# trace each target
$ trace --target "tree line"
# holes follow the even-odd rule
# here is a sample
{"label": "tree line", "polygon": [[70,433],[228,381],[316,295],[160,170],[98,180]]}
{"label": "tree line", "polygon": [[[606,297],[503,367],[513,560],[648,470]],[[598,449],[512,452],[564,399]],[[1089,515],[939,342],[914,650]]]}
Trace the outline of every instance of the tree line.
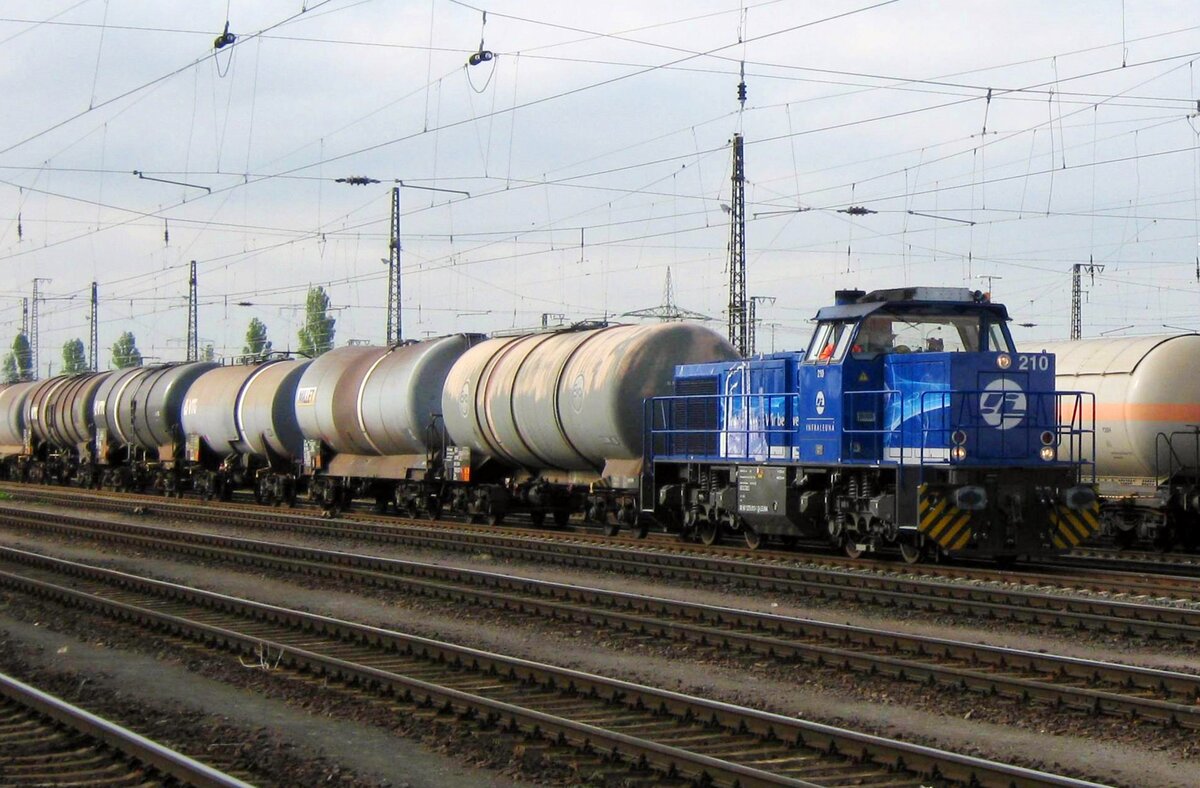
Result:
{"label": "tree line", "polygon": [[[305,319],[298,333],[300,354],[314,358],[333,348],[335,319],[329,314],[330,300],[323,287],[316,286],[309,289],[305,306]],[[34,379],[37,371],[33,369],[31,345],[28,336],[22,331],[17,334],[0,368],[0,379],[4,384]],[[137,346],[134,332],[124,331],[111,347],[111,366],[116,369],[142,366],[144,358]],[[267,326],[256,316],[248,324],[242,355],[250,357],[264,357],[272,351],[272,342],[268,339]],[[61,374],[78,374],[89,370],[85,345],[81,339],[75,338],[63,344]],[[214,360],[215,350],[210,343],[202,351],[203,360]]]}

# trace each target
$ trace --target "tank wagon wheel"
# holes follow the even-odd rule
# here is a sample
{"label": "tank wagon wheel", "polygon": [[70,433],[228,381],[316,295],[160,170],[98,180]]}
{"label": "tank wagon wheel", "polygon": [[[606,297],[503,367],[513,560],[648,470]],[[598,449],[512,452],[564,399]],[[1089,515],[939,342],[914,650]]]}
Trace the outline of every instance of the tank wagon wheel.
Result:
{"label": "tank wagon wheel", "polygon": [[544,523],[546,515],[545,511],[534,511],[529,514],[532,524],[536,527],[542,527]]}
{"label": "tank wagon wheel", "polygon": [[843,543],[843,549],[845,553],[849,558],[856,559],[861,557],[864,551],[854,540],[854,539],[848,535]]}
{"label": "tank wagon wheel", "polygon": [[756,550],[760,548],[763,542],[763,536],[757,531],[748,525],[743,527],[743,535],[747,547],[752,550]]}
{"label": "tank wagon wheel", "polygon": [[[704,545],[711,546],[718,542],[720,537],[720,528],[719,523],[710,518],[706,518],[697,522],[696,527],[696,533],[699,539]],[[750,533],[748,529],[746,534]]]}

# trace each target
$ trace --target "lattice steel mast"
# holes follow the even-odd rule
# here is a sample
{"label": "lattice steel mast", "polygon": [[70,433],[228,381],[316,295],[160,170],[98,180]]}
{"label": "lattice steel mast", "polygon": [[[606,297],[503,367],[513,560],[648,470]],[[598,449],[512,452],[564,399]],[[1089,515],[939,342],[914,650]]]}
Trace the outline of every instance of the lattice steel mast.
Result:
{"label": "lattice steel mast", "polygon": [[91,299],[89,323],[90,327],[89,354],[90,369],[93,373],[98,371],[98,285],[94,280],[91,284]]}
{"label": "lattice steel mast", "polygon": [[197,284],[197,265],[194,259],[190,265],[187,340],[187,362],[194,362],[199,360],[198,313]]}
{"label": "lattice steel mast", "polygon": [[1103,271],[1105,266],[1095,264],[1090,257],[1088,264],[1076,263],[1072,265],[1072,295],[1071,318],[1071,340],[1077,340],[1081,338],[1082,289],[1081,284],[1081,274],[1086,272],[1090,277],[1093,284],[1095,275]]}
{"label": "lattice steel mast", "polygon": [[740,354],[745,355],[749,348],[748,310],[746,295],[745,216],[744,187],[743,136],[736,132],[733,138],[733,162],[729,254],[728,339]]}
{"label": "lattice steel mast", "polygon": [[402,339],[401,306],[401,273],[400,268],[401,258],[400,221],[400,188],[393,186],[391,204],[391,225],[389,246],[388,273],[387,338],[387,344],[399,343]]}

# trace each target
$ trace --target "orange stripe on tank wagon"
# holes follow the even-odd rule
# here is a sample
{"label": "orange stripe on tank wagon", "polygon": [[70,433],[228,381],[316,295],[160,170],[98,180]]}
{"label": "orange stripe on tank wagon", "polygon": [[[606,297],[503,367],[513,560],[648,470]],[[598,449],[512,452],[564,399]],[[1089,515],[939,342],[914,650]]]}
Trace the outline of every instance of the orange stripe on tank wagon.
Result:
{"label": "orange stripe on tank wagon", "polygon": [[[1192,403],[1131,403],[1097,402],[1095,406],[1095,417],[1097,421],[1169,422],[1197,423],[1200,419],[1200,404]],[[1064,403],[1060,409],[1060,418],[1069,422],[1073,409],[1073,403]]]}

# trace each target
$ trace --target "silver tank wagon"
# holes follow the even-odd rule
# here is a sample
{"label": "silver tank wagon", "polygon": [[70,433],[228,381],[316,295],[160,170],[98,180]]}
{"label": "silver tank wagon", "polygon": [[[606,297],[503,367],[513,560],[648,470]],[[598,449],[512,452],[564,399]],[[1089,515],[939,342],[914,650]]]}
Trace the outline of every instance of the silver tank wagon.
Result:
{"label": "silver tank wagon", "polygon": [[129,445],[152,453],[157,452],[159,459],[168,461],[183,437],[180,430],[183,399],[189,386],[202,374],[218,366],[208,361],[191,363],[163,365],[141,368],[126,380],[122,380],[117,388],[115,401],[107,402],[107,408],[115,410],[115,421],[121,440]]}
{"label": "silver tank wagon", "polygon": [[296,394],[297,417],[305,439],[320,442],[339,455],[374,457],[425,455],[429,447],[430,428],[441,408],[442,385],[450,368],[478,338],[470,335],[454,335],[426,341],[390,347],[341,347],[326,353],[313,361],[301,379]]}
{"label": "silver tank wagon", "polygon": [[34,391],[30,397],[29,418],[35,437],[60,450],[78,450],[81,455],[90,455],[95,420],[94,415],[94,402],[96,394],[109,373],[91,373],[54,378],[50,384]]}
{"label": "silver tank wagon", "polygon": [[1096,420],[1096,473],[1102,501],[1102,528],[1124,546],[1149,541],[1161,550],[1180,544],[1192,550],[1200,546],[1200,385],[1200,334],[1105,338],[1040,344],[1056,356],[1057,388],[1089,391],[1095,394]]}
{"label": "silver tank wagon", "polygon": [[[1164,445],[1157,435],[1189,430],[1200,423],[1200,334],[1101,338],[1077,341],[1040,343],[1036,346],[1056,355],[1057,384],[1060,389],[1091,391],[1096,397],[1097,473],[1102,476],[1151,478],[1168,464]],[[1184,462],[1196,465],[1195,447],[1182,440],[1175,449]]]}
{"label": "silver tank wagon", "polygon": [[0,454],[7,455],[23,454],[26,450],[25,433],[27,422],[27,400],[29,395],[39,383],[33,382],[22,382],[5,386],[0,392]]}
{"label": "silver tank wagon", "polygon": [[244,455],[265,459],[294,460],[301,454],[303,439],[294,410],[295,393],[301,377],[311,361],[305,360],[276,360],[263,363],[220,367],[203,372],[187,389],[182,408],[182,428],[186,436],[197,436],[217,457],[224,458],[234,455]]}
{"label": "silver tank wagon", "polygon": [[686,363],[735,359],[738,355],[722,337],[701,326],[682,322],[650,325],[624,325],[588,330],[547,333],[491,339],[469,350],[451,369],[443,391],[442,411],[448,433],[458,445],[513,466],[528,469],[597,473],[615,461],[638,461],[642,456],[644,400],[671,392],[675,365]]}

